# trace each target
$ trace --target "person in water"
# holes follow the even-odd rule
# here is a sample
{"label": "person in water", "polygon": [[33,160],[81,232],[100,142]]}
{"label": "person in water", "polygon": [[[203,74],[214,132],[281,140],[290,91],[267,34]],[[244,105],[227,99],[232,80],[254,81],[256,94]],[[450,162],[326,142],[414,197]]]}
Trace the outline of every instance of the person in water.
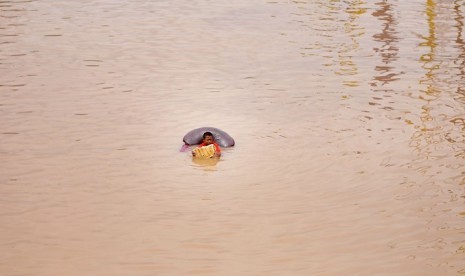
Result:
{"label": "person in water", "polygon": [[[221,155],[221,150],[219,146],[215,141],[212,133],[210,132],[206,132],[203,134],[203,138],[202,143],[197,147],[209,146],[207,145],[213,144],[215,148],[215,152],[213,157],[220,157]],[[193,151],[192,150],[192,155],[195,156],[195,152]]]}

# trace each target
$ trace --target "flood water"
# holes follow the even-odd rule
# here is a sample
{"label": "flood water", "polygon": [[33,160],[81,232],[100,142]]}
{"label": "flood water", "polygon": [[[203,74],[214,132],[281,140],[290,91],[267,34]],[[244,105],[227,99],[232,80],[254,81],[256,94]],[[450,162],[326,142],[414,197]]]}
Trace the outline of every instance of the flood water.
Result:
{"label": "flood water", "polygon": [[[62,0],[0,0],[0,260],[0,275],[77,275],[459,275],[465,272],[465,1],[453,0],[346,0],[248,0],[226,1],[194,0],[163,1],[93,0],[68,1]],[[226,148],[219,162],[193,160],[188,152],[179,152],[183,136],[192,129],[204,126],[220,127],[236,139],[236,147]]]}

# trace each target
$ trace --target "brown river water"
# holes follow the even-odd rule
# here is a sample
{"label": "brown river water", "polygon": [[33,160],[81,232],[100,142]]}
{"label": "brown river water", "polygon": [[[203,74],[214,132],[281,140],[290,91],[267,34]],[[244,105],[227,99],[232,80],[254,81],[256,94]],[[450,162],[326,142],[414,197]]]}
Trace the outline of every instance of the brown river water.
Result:
{"label": "brown river water", "polygon": [[[193,0],[159,1],[97,0],[0,0],[0,276],[94,275],[131,276],[178,275],[465,275],[465,0],[313,0],[243,0],[231,1]],[[192,129],[204,126],[220,127],[236,139],[236,146],[224,149],[220,161],[194,161],[188,152],[179,152],[183,136]]]}

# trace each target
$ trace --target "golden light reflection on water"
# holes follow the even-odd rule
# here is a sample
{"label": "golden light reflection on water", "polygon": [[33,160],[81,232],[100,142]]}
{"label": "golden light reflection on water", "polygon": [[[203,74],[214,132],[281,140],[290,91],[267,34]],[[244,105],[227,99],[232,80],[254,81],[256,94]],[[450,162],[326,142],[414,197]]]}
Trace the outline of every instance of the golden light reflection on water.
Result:
{"label": "golden light reflection on water", "polygon": [[[139,3],[123,1],[11,1],[0,4],[0,164],[0,193],[0,275],[414,275],[453,275],[463,273],[465,192],[464,43],[463,39],[464,11],[463,1],[228,1],[146,1]],[[179,152],[183,136],[191,129],[207,125],[222,128],[236,139],[236,147],[224,149],[221,159],[193,160],[189,152]]]}
{"label": "golden light reflection on water", "polygon": [[192,162],[197,165],[206,170],[216,170],[215,164],[216,166],[220,159],[218,158],[192,158]]}

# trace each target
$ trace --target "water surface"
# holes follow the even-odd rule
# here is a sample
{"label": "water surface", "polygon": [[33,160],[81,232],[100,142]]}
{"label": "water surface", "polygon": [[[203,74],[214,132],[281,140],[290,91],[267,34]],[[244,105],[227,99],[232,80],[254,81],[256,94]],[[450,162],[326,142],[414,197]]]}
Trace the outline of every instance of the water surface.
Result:
{"label": "water surface", "polygon": [[[372,1],[243,1],[184,1],[66,0],[26,1],[0,1],[0,195],[0,271],[2,275],[418,275],[465,275],[465,81],[464,2],[456,0]],[[179,151],[184,133],[201,126],[216,126],[236,138],[236,147],[225,149],[220,162],[199,162]]]}

